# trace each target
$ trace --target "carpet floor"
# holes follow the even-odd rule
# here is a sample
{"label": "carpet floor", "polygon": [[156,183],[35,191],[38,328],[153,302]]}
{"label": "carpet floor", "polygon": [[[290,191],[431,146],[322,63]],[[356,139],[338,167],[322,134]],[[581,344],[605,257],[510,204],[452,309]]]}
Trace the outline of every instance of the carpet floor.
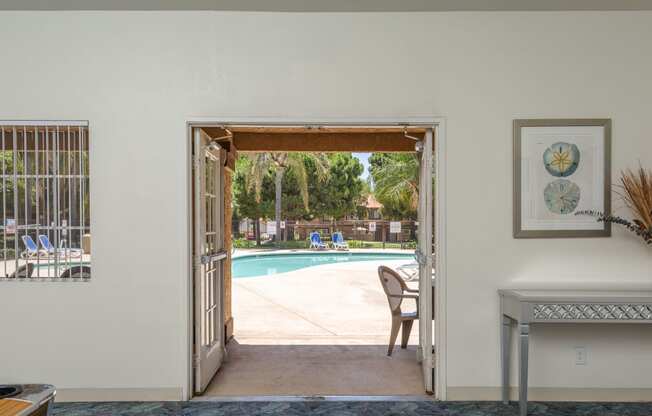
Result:
{"label": "carpet floor", "polygon": [[[493,402],[445,402],[423,401],[272,401],[263,402],[243,401],[224,401],[214,402],[191,401],[189,402],[126,402],[104,403],[56,403],[52,415],[69,416],[134,416],[157,415],[201,416],[280,415],[297,416],[301,415],[370,416],[400,415],[411,416],[423,415],[442,416],[518,416],[518,404],[503,405]],[[535,403],[529,404],[529,416],[652,416],[652,403]]]}

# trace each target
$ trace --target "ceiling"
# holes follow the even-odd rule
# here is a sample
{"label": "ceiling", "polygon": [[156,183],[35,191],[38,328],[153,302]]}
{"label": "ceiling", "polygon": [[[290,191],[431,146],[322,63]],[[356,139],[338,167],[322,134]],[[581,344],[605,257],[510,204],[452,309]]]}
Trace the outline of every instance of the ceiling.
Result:
{"label": "ceiling", "polygon": [[0,0],[0,10],[213,10],[236,11],[291,12],[408,12],[431,11],[545,11],[568,10],[652,10],[652,0]]}

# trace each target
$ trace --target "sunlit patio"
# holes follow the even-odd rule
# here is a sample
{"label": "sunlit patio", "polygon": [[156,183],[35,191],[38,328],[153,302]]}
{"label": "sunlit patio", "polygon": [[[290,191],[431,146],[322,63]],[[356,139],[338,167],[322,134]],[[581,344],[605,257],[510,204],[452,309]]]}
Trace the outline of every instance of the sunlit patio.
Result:
{"label": "sunlit patio", "polygon": [[[233,314],[235,321],[235,336],[241,344],[277,345],[308,344],[337,345],[387,345],[391,324],[389,307],[378,277],[377,268],[381,265],[397,268],[414,260],[398,260],[364,261],[321,265],[268,276],[237,278],[233,279]],[[402,306],[407,310],[415,310],[415,301],[406,300]],[[418,338],[418,331],[415,327],[410,339],[415,343]],[[407,284],[416,288],[416,281]]]}
{"label": "sunlit patio", "polygon": [[[391,394],[414,395],[424,394],[420,366],[416,360],[416,346],[418,342],[418,327],[414,325],[407,349],[400,349],[400,336],[391,358],[387,354],[391,322],[389,307],[377,273],[378,266],[385,265],[395,268],[413,262],[412,258],[400,260],[361,261],[320,265],[268,276],[233,279],[233,296],[234,338],[227,344],[228,360],[207,390],[206,395],[375,395]],[[403,307],[407,311],[416,309],[414,301],[407,299]],[[407,282],[412,287],[416,287],[416,282]]]}

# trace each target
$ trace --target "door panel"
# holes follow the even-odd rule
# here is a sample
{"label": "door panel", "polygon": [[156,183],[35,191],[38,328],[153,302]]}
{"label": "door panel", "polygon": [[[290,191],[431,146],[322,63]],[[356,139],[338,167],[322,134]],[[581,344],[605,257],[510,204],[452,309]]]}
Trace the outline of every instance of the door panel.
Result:
{"label": "door panel", "polygon": [[199,393],[203,392],[220,367],[225,355],[224,314],[224,262],[226,255],[224,248],[224,232],[223,209],[224,198],[222,153],[220,147],[216,144],[200,129],[195,129],[193,139],[193,162],[194,226],[193,230],[194,298],[194,352],[195,392]]}
{"label": "door panel", "polygon": [[419,265],[419,348],[418,357],[421,362],[424,381],[425,392],[432,393],[434,385],[433,334],[433,305],[432,298],[433,276],[433,185],[433,174],[432,153],[434,136],[432,129],[428,129],[421,144],[422,148],[420,155],[419,203],[418,208],[418,240],[417,257]]}

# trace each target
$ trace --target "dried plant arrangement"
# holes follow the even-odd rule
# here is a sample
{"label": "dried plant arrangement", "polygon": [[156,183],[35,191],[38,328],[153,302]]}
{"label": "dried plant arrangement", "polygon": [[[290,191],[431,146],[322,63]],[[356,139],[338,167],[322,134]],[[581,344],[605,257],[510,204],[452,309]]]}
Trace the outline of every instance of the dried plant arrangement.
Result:
{"label": "dried plant arrangement", "polygon": [[621,173],[620,184],[616,186],[616,192],[622,200],[627,208],[633,213],[634,217],[631,221],[624,218],[595,211],[582,211],[575,214],[577,215],[589,215],[597,218],[598,222],[606,222],[621,225],[641,238],[648,244],[652,245],[652,170],[647,170],[641,167],[636,171],[628,170]]}

